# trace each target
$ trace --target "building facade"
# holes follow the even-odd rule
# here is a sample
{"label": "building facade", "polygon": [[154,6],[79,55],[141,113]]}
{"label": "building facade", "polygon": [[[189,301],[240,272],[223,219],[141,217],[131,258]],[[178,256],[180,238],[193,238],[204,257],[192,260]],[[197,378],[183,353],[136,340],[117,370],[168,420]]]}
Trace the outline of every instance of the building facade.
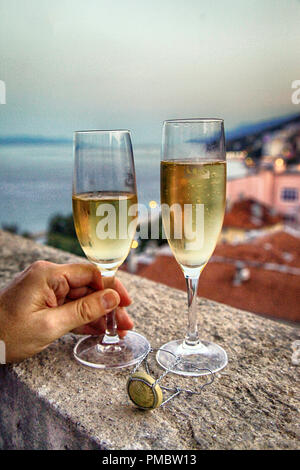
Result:
{"label": "building facade", "polygon": [[280,214],[288,221],[293,223],[300,224],[300,171],[297,170],[280,172],[277,173],[269,170],[263,170],[249,175],[245,177],[233,179],[227,182],[227,197],[230,204],[242,199],[255,199],[260,202],[271,207]]}

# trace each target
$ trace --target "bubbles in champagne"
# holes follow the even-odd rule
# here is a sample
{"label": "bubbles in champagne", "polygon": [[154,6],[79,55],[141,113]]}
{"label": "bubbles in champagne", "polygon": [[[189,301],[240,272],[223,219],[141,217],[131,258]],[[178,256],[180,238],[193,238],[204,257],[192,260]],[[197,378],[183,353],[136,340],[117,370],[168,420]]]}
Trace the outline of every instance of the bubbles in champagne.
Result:
{"label": "bubbles in champagne", "polygon": [[[169,207],[179,205],[181,211],[162,211],[163,224],[169,244],[178,263],[184,268],[201,268],[206,264],[212,254],[218,239],[222,226],[225,208],[226,186],[226,163],[222,161],[209,161],[170,160],[161,162],[161,203]],[[181,237],[176,237],[181,225],[183,229]],[[203,214],[199,217],[199,209],[202,205]],[[186,214],[190,207],[192,212],[187,218]],[[189,228],[185,226],[189,220]],[[191,239],[191,233],[195,235]]]}

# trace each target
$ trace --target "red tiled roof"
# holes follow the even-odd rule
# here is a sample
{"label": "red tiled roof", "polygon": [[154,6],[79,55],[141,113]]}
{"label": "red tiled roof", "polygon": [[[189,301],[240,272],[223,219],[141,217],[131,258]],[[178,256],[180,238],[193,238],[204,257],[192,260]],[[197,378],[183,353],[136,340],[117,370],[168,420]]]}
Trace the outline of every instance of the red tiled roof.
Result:
{"label": "red tiled roof", "polygon": [[[242,309],[257,313],[293,321],[300,321],[300,276],[265,269],[261,267],[248,267],[250,271],[250,279],[238,286],[233,286],[233,280],[235,273],[235,266],[227,262],[216,262],[210,261],[202,273],[199,284],[198,295]],[[230,245],[226,244],[218,245],[213,255],[246,261],[254,261],[276,263],[300,268],[300,239],[284,232],[280,232],[258,239],[250,244]],[[138,274],[149,279],[186,291],[184,276],[173,256],[159,255],[153,264],[142,268]],[[287,260],[283,257],[283,253],[293,255],[292,259]]]}
{"label": "red tiled roof", "polygon": [[273,263],[282,264],[293,267],[300,267],[300,239],[297,238],[283,232],[279,232],[262,237],[260,237],[251,243],[237,244],[239,245],[223,244],[217,245],[214,255],[235,259],[239,259],[247,261],[254,261],[262,263]]}
{"label": "red tiled roof", "polygon": [[[274,225],[280,222],[282,222],[282,218],[280,216],[272,214],[271,210],[266,206],[257,201],[250,199],[235,202],[229,211],[226,212],[224,219],[223,227],[228,227],[239,228],[249,230],[255,229],[259,229],[263,227],[270,226]],[[261,212],[261,217],[255,217],[255,206],[259,208]]]}
{"label": "red tiled roof", "polygon": [[300,267],[300,237],[292,235],[283,231],[279,232],[275,232],[258,238],[254,240],[254,244],[260,246],[269,248],[269,245],[271,245],[271,250],[281,253],[281,257],[282,256],[287,253],[292,254],[294,259],[291,262],[285,261],[285,264],[288,264],[292,266],[296,266]]}

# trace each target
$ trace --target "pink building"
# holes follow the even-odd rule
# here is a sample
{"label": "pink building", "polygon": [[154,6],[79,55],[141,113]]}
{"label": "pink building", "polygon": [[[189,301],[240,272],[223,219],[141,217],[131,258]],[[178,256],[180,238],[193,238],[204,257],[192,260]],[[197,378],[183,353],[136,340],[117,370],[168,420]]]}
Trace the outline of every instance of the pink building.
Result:
{"label": "pink building", "polygon": [[279,173],[268,170],[263,170],[242,178],[232,179],[227,182],[227,197],[229,202],[232,203],[240,199],[255,199],[264,204],[272,207],[288,221],[300,223],[300,171],[294,170],[290,170]]}

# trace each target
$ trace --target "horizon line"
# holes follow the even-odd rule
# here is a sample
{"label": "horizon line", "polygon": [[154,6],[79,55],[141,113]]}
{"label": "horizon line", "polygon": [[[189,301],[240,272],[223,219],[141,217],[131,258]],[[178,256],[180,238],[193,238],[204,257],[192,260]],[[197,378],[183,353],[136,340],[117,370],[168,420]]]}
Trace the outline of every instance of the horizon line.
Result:
{"label": "horizon line", "polygon": [[[64,136],[65,137],[41,135],[29,134],[0,135],[0,144],[4,145],[21,144],[54,144],[58,143],[63,144],[69,144],[73,143],[73,134],[71,138]],[[284,121],[292,120],[296,118],[300,118],[300,113],[299,112],[292,114],[287,114],[271,118],[247,122],[243,122],[233,127],[228,129],[227,134],[248,127],[261,123],[271,123],[280,120],[284,123]],[[142,145],[153,145],[153,142],[144,142]],[[235,138],[233,135],[231,138]],[[135,145],[141,145],[141,143]]]}

